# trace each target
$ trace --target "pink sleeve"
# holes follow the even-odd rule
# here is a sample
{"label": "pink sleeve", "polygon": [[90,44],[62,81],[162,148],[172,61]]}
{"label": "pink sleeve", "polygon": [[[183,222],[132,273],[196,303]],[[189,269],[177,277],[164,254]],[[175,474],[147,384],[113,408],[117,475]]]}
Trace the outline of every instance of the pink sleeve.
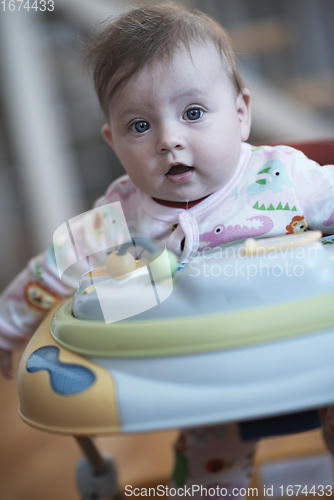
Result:
{"label": "pink sleeve", "polygon": [[58,273],[54,257],[52,244],[45,252],[31,259],[26,267],[10,284],[4,291],[0,298],[0,348],[10,351],[19,349],[26,339],[32,335],[47,312],[55,306],[57,302],[73,293],[73,288],[61,282]]}

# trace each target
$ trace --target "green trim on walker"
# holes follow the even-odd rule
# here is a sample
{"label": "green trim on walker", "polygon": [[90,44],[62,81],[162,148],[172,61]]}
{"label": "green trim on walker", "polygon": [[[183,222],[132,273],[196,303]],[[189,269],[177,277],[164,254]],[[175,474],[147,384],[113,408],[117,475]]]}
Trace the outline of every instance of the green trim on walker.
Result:
{"label": "green trim on walker", "polygon": [[334,292],[323,296],[266,307],[253,308],[221,314],[215,314],[187,317],[145,321],[123,321],[107,324],[97,321],[87,321],[74,318],[72,314],[72,301],[65,303],[55,314],[51,323],[51,333],[56,341],[65,348],[84,355],[110,357],[146,357],[190,354],[234,348],[288,338],[334,327]]}

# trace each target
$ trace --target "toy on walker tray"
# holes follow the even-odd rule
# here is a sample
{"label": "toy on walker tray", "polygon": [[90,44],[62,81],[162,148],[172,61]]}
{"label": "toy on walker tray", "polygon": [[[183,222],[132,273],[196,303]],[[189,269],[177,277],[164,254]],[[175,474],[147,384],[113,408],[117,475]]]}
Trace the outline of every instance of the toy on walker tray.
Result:
{"label": "toy on walker tray", "polygon": [[194,257],[185,265],[178,265],[175,256],[168,252],[161,243],[134,238],[135,247],[143,246],[150,255],[147,260],[135,260],[127,251],[130,244],[122,245],[117,252],[109,256],[106,266],[89,271],[83,275],[73,299],[63,304],[43,322],[26,348],[20,363],[18,379],[21,418],[28,424],[40,429],[79,436],[113,433],[125,433],[211,424],[219,422],[240,421],[316,408],[334,402],[334,366],[332,360],[334,344],[334,246],[321,244],[333,242],[332,238],[322,238],[319,231],[308,231],[299,235],[244,241],[229,246],[213,248]]}

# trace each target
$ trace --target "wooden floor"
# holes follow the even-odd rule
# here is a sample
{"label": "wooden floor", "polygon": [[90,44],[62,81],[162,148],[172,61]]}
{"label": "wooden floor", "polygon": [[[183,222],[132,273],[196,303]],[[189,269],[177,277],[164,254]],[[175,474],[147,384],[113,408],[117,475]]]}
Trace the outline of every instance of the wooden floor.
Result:
{"label": "wooden floor", "polygon": [[[80,455],[80,451],[74,439],[38,431],[26,426],[20,419],[17,412],[18,400],[15,381],[7,381],[0,378],[0,389],[0,500],[75,500],[79,498],[76,490],[74,474],[76,462]],[[127,485],[160,484],[168,478],[172,467],[173,460],[171,448],[177,431],[141,435],[105,437],[96,440],[99,449],[113,455],[117,462],[121,488]],[[273,438],[262,441],[258,447],[256,459],[257,463],[287,456],[295,456],[311,452],[320,453],[325,449],[319,431],[312,431],[307,433],[281,438]],[[19,359],[19,353],[15,358],[16,367]]]}
{"label": "wooden floor", "polygon": [[[55,435],[39,431],[29,427],[20,420],[17,410],[19,404],[16,387],[16,381],[7,381],[0,377],[0,500],[78,500],[78,495],[76,490],[74,474],[75,465],[80,455],[79,447],[73,438]],[[99,449],[115,457],[119,474],[120,485],[130,484],[134,485],[159,482],[169,477],[173,461],[171,446],[177,434],[176,430],[169,432],[155,433],[127,436],[104,437],[95,439]],[[19,353],[15,358],[16,367],[20,357]]]}

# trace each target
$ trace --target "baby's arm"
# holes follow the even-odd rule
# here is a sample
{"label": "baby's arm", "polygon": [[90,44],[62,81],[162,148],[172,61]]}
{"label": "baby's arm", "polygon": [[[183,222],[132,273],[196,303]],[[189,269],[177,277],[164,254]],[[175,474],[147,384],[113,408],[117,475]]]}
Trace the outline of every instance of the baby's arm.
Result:
{"label": "baby's arm", "polygon": [[34,332],[46,313],[54,307],[59,301],[73,293],[72,287],[60,281],[53,253],[53,246],[50,246],[45,252],[30,260],[26,267],[3,292],[0,298],[0,371],[7,378],[13,377],[12,352],[19,349]]}
{"label": "baby's arm", "polygon": [[[20,349],[33,334],[44,317],[57,303],[73,294],[77,285],[76,279],[68,274],[60,280],[53,243],[46,251],[31,259],[26,267],[10,284],[0,296],[0,372],[7,378],[13,378],[12,352]],[[65,244],[59,244],[57,250],[60,261],[64,260],[66,266],[66,257],[70,250]],[[81,244],[85,245],[87,238],[82,238]],[[84,261],[84,268],[82,272],[87,271],[87,265]],[[76,271],[78,275],[80,262]]]}
{"label": "baby's arm", "polygon": [[[75,275],[71,275],[71,265],[60,280],[52,244],[46,251],[31,260],[26,267],[7,288],[0,297],[0,370],[4,376],[11,377],[13,372],[11,358],[11,354],[14,350],[18,350],[35,331],[47,312],[53,308],[59,301],[73,294],[77,285],[77,281],[81,274],[87,271],[87,262],[83,257],[76,262]],[[134,222],[137,211],[138,200],[136,196],[137,190],[128,177],[124,176],[113,183],[108,189],[105,196],[99,199],[95,204],[96,211],[90,211],[70,221],[70,225],[78,254],[89,256],[91,266],[96,267],[105,263],[99,261],[102,257],[101,250],[119,244],[130,237],[126,223],[130,219]],[[66,256],[70,254],[70,249],[61,241],[56,254],[65,262],[64,268],[67,269],[67,264]],[[124,218],[119,208],[119,204],[115,207],[112,203],[120,201],[124,213]]]}

